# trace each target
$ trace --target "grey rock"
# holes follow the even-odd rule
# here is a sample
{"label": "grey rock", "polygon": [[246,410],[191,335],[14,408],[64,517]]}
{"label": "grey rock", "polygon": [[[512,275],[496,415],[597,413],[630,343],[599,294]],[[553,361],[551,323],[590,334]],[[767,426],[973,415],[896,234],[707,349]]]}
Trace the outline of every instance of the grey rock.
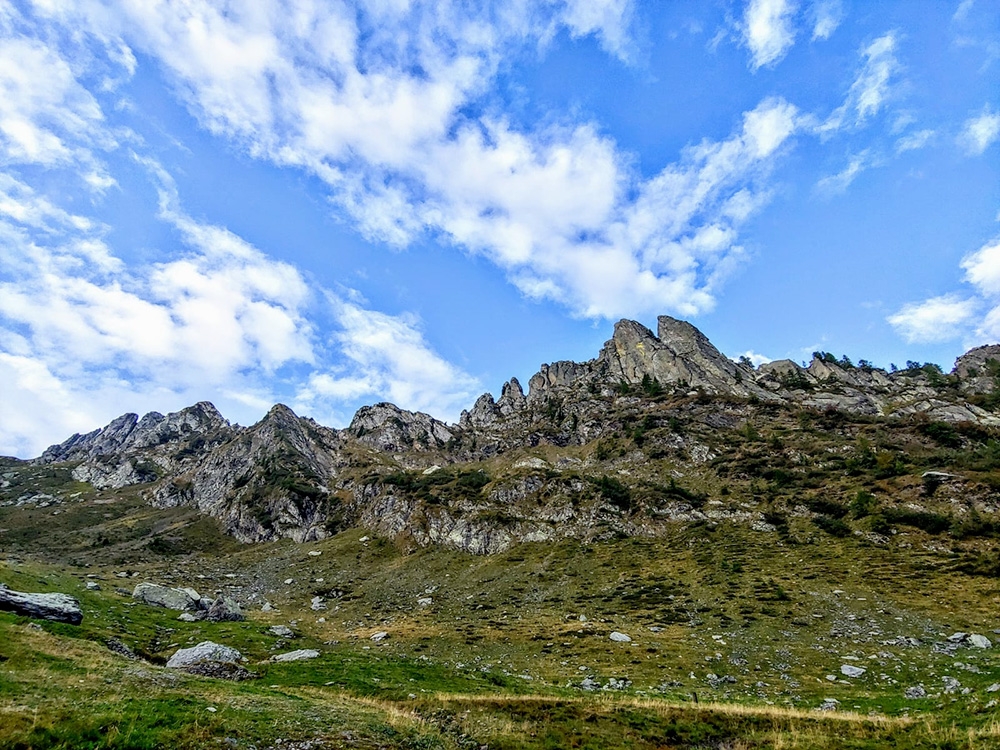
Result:
{"label": "grey rock", "polygon": [[845,676],[852,678],[856,678],[865,674],[866,670],[865,668],[845,664],[840,666],[840,672]]}
{"label": "grey rock", "polygon": [[991,648],[992,644],[990,639],[983,635],[974,633],[969,635],[968,639],[970,644],[976,648],[985,649]]}
{"label": "grey rock", "polygon": [[370,640],[374,642],[380,642],[388,638],[389,636],[388,632],[384,631],[378,631],[370,636]]}
{"label": "grey rock", "polygon": [[617,642],[631,642],[632,638],[628,635],[617,631],[612,631],[609,636],[610,640]]}
{"label": "grey rock", "polygon": [[184,611],[177,618],[179,621],[191,623],[200,621],[205,619],[205,613],[201,611],[196,612]]}
{"label": "grey rock", "polygon": [[927,695],[925,688],[921,685],[907,687],[904,692],[904,697],[911,700],[916,699],[925,698]]}
{"label": "grey rock", "polygon": [[961,632],[956,632],[949,636],[948,636],[947,640],[952,643],[960,643],[966,640],[968,634]]}
{"label": "grey rock", "polygon": [[193,647],[180,649],[171,656],[166,665],[169,668],[186,668],[205,663],[224,663],[237,664],[242,658],[241,653],[236,649],[209,641],[204,641]]}
{"label": "grey rock", "polygon": [[139,658],[131,648],[119,639],[114,637],[109,637],[105,642],[105,644],[110,651],[130,660],[139,660]]}
{"label": "grey rock", "polygon": [[206,620],[217,622],[224,621],[244,621],[246,618],[238,602],[229,597],[219,597],[212,602],[207,611]]}
{"label": "grey rock", "polygon": [[198,611],[201,599],[193,589],[172,588],[147,582],[137,584],[132,594],[133,598],[148,605],[183,611]]}
{"label": "grey rock", "polygon": [[282,625],[275,625],[268,628],[268,632],[273,635],[284,638],[291,638],[295,636],[294,631],[289,627]]}
{"label": "grey rock", "polygon": [[273,656],[271,660],[275,662],[289,662],[316,658],[320,656],[320,652],[312,649],[300,649],[297,650]]}
{"label": "grey rock", "polygon": [[78,625],[82,622],[83,615],[78,599],[63,593],[34,593],[20,592],[9,589],[6,585],[0,584],[0,610],[13,612],[19,615],[37,619],[41,619]]}

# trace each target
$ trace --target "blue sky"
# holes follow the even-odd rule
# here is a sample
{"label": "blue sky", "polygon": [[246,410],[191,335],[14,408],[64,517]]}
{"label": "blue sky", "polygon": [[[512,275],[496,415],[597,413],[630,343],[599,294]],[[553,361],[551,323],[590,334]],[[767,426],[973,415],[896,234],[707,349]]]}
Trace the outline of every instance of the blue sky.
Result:
{"label": "blue sky", "polygon": [[252,423],[278,400],[328,425],[344,425],[359,405],[384,399],[449,420],[514,374],[525,382],[543,361],[591,358],[622,316],[654,326],[658,313],[691,319],[728,355],[805,360],[818,348],[887,366],[913,359],[950,366],[963,350],[1000,340],[1000,13],[995,2],[798,0],[667,3],[622,0],[287,2],[0,2],[0,453],[26,456],[126,411],[171,410],[207,398],[235,422]]}

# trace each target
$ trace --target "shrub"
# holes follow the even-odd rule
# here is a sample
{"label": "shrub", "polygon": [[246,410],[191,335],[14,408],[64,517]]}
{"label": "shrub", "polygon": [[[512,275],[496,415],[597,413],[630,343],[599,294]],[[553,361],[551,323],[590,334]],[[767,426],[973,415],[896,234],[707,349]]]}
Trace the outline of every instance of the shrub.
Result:
{"label": "shrub", "polygon": [[837,537],[848,537],[852,532],[851,527],[840,518],[822,514],[817,516],[813,519],[813,523],[828,534]]}
{"label": "shrub", "polygon": [[889,523],[900,524],[918,528],[932,534],[939,534],[949,529],[952,524],[952,519],[944,515],[927,511],[920,511],[907,508],[886,508],[883,512],[884,517]]}
{"label": "shrub", "polygon": [[860,489],[850,504],[850,512],[853,518],[859,519],[868,516],[873,512],[876,505],[876,497],[871,493]]}

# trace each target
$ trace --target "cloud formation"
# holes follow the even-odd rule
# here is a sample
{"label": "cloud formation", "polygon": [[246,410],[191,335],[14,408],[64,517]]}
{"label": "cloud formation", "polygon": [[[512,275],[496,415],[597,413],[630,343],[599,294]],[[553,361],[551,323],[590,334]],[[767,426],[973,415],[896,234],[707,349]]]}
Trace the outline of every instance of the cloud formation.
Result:
{"label": "cloud formation", "polygon": [[[304,4],[291,11],[273,1],[223,11],[203,0],[182,4],[122,5],[117,23],[85,3],[73,18],[158,60],[205,129],[238,143],[255,157],[308,171],[325,183],[333,200],[370,240],[405,246],[426,235],[444,239],[464,251],[488,257],[528,298],[556,300],[578,316],[611,318],[667,311],[690,314],[710,309],[723,279],[743,256],[737,233],[745,219],[769,197],[763,178],[780,154],[780,147],[799,127],[794,106],[769,98],[747,113],[728,140],[693,145],[649,180],[634,171],[632,155],[623,152],[595,123],[557,121],[533,128],[516,127],[483,97],[505,54],[532,42],[543,45],[561,27],[573,35],[593,35],[610,52],[626,58],[631,4],[622,0],[498,6],[487,17],[458,5],[429,3],[351,7]],[[781,9],[768,17],[780,22],[791,10]]]}
{"label": "cloud formation", "polygon": [[990,107],[986,106],[979,115],[967,120],[959,137],[959,144],[971,155],[980,155],[995,142],[1000,138],[1000,113],[993,112]]}
{"label": "cloud formation", "polygon": [[964,258],[960,264],[965,273],[963,280],[973,287],[973,295],[950,294],[906,305],[886,320],[909,342],[942,342],[961,338],[969,345],[1000,342],[1000,238],[995,238]]}
{"label": "cloud formation", "polygon": [[797,6],[790,0],[749,0],[745,10],[743,20],[743,39],[751,53],[751,67],[755,69],[773,65],[780,61],[794,44],[795,34],[793,19]]}

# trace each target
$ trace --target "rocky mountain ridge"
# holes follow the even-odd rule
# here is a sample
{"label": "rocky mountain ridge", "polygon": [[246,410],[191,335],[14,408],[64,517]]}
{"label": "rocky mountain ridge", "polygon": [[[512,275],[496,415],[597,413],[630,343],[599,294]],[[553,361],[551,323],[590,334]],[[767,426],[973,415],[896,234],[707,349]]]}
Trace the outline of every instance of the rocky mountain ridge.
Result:
{"label": "rocky mountain ridge", "polygon": [[[34,463],[71,465],[73,478],[105,490],[139,486],[151,504],[161,507],[190,506],[221,521],[226,531],[243,541],[316,540],[357,524],[411,545],[443,544],[483,555],[504,550],[519,542],[563,537],[598,538],[612,534],[655,535],[663,523],[728,518],[772,528],[759,501],[731,496],[720,472],[734,432],[816,416],[836,414],[860,423],[971,425],[987,431],[1000,426],[994,399],[1000,375],[1000,346],[979,347],[962,356],[948,376],[932,365],[909,363],[905,370],[890,372],[818,352],[807,368],[785,359],[760,366],[729,360],[692,324],[661,315],[656,334],[635,321],[621,320],[596,358],[582,363],[563,361],[545,365],[530,379],[527,396],[515,377],[503,385],[499,400],[487,392],[453,425],[385,403],[360,408],[349,426],[339,431],[295,415],[287,406],[277,405],[258,423],[247,428],[229,424],[211,403],[202,402],[172,414],[123,415],[103,428],[50,447]],[[824,457],[810,454],[799,462],[822,464]],[[786,457],[775,455],[770,462],[784,465]],[[700,489],[679,487],[680,478]]]}

